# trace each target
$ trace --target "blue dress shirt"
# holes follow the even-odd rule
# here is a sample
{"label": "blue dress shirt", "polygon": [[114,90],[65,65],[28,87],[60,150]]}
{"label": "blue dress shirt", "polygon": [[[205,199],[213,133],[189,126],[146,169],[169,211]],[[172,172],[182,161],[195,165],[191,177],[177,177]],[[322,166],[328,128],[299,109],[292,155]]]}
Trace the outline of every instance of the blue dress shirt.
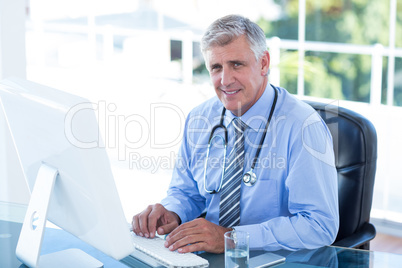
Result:
{"label": "blue dress shirt", "polygon": [[[336,237],[339,225],[337,174],[335,169],[332,137],[325,123],[311,107],[288,93],[285,89],[277,87],[278,98],[275,110],[254,169],[258,181],[252,186],[241,185],[240,216],[240,226],[234,226],[236,230],[247,231],[250,235],[250,249],[279,250],[279,249],[294,250],[305,248],[314,248],[331,244]],[[183,223],[194,219],[206,210],[206,219],[216,224],[219,224],[219,211],[220,193],[210,194],[204,190],[204,172],[208,141],[212,128],[220,122],[223,105],[216,96],[191,111],[186,120],[184,135],[167,195],[161,202],[167,209],[176,212]],[[274,88],[269,83],[262,96],[241,118],[248,126],[245,132],[245,160],[243,173],[248,172],[260,142],[274,98]],[[219,128],[215,132],[206,169],[206,186],[208,190],[218,189],[221,180],[224,163],[223,129]],[[228,156],[233,146],[234,132],[232,122],[235,116],[227,110],[223,121],[228,131]]]}

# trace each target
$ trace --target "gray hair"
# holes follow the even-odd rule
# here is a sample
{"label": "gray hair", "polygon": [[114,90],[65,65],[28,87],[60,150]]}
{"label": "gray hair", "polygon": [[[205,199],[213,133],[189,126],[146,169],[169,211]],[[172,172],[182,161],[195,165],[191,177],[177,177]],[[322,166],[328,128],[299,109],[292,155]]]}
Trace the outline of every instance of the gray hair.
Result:
{"label": "gray hair", "polygon": [[257,60],[262,56],[267,49],[266,43],[266,39],[265,34],[261,28],[255,23],[246,18],[239,15],[229,15],[216,20],[208,27],[201,40],[201,50],[205,57],[206,51],[215,46],[224,46],[229,44],[237,38],[243,35],[245,35],[248,42],[251,50],[254,54]]}

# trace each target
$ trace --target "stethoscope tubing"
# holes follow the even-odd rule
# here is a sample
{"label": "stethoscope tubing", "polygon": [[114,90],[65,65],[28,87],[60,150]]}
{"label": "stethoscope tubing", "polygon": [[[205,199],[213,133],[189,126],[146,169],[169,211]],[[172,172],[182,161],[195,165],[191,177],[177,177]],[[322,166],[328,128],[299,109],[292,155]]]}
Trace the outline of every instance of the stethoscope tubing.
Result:
{"label": "stethoscope tubing", "polygon": [[[208,190],[206,185],[207,177],[207,165],[209,157],[210,150],[211,144],[213,139],[219,137],[223,140],[224,148],[224,165],[226,162],[226,156],[228,140],[228,132],[226,128],[223,123],[226,111],[226,107],[223,107],[221,115],[219,124],[214,126],[211,131],[211,133],[209,137],[206,158],[204,168],[204,189],[207,193],[211,194],[215,194],[221,191],[225,172],[225,166],[223,169],[218,189],[214,190]],[[253,186],[257,180],[254,170],[256,164],[267,133],[269,125],[271,121],[277,103],[278,93],[277,88],[273,86],[275,94],[274,98],[265,128],[260,140],[260,142],[255,155],[252,161],[252,165],[251,166],[250,171],[244,174],[243,180],[246,186]],[[215,131],[220,128],[222,128],[224,132],[224,138],[221,136],[214,136]]]}
{"label": "stethoscope tubing", "polygon": [[273,102],[268,119],[265,129],[262,136],[258,147],[252,163],[251,170],[254,170],[255,166],[256,163],[260,153],[262,146],[263,148],[263,143],[265,139],[268,129],[270,123],[276,106],[278,96],[277,89],[274,87],[275,94]]}

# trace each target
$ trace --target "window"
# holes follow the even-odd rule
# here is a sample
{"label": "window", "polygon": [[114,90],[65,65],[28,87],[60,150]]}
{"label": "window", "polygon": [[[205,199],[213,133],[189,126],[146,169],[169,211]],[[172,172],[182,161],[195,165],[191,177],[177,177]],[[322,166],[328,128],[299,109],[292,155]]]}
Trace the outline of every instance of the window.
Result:
{"label": "window", "polygon": [[[402,119],[402,38],[402,4],[395,0],[350,0],[346,1],[294,0],[249,1],[177,0],[168,3],[162,0],[146,1],[133,1],[119,0],[111,6],[104,2],[90,1],[69,1],[56,6],[52,1],[30,0],[31,15],[27,20],[26,44],[27,54],[27,77],[31,80],[86,97],[95,103],[104,105],[104,117],[110,125],[109,132],[105,133],[117,180],[122,190],[122,199],[126,210],[131,214],[149,203],[158,201],[165,193],[170,177],[178,144],[175,139],[181,134],[175,130],[182,128],[182,120],[191,108],[214,95],[198,49],[200,36],[205,28],[214,19],[228,13],[242,14],[257,22],[266,32],[271,56],[279,57],[277,61],[272,58],[271,82],[284,87],[294,94],[341,100],[345,100],[344,105],[361,113],[373,121],[378,131],[379,145],[379,156],[372,216],[402,222],[402,208],[397,206],[401,198],[398,191],[402,173],[399,154],[402,149],[400,140],[402,130],[399,123]],[[144,196],[141,190],[156,184],[155,196]],[[131,198],[138,195],[142,197],[143,203],[132,205]],[[305,36],[300,29],[300,22],[305,23]],[[171,144],[162,150],[156,144]],[[169,103],[164,107],[159,107],[159,103]],[[171,121],[171,125],[156,125]]]}

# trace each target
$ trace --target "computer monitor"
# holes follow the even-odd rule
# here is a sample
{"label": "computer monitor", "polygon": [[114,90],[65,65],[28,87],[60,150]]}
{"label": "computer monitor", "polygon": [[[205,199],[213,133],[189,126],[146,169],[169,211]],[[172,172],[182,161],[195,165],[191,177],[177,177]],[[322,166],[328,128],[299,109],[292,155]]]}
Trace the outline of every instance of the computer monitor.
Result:
{"label": "computer monitor", "polygon": [[[39,256],[46,219],[115,259],[122,259],[134,251],[128,227],[115,184],[110,165],[100,134],[95,114],[95,107],[86,99],[28,81],[19,79],[9,79],[0,81],[0,111],[3,115],[16,152],[18,156],[19,165],[14,165],[22,170],[31,193],[31,197],[17,248],[17,257],[28,266],[35,267],[45,263],[45,257]],[[46,258],[46,262],[57,260],[77,258],[69,256],[72,252],[57,254],[52,258]]]}

